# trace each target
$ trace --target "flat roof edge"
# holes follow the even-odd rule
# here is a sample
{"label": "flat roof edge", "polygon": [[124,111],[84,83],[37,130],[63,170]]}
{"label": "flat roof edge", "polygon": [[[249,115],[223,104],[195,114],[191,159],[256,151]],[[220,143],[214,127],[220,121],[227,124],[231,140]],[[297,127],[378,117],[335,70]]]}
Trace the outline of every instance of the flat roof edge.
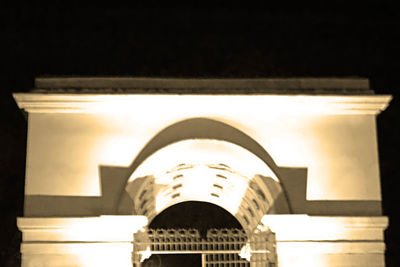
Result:
{"label": "flat roof edge", "polygon": [[90,91],[102,93],[124,93],[128,92],[159,93],[186,93],[195,90],[190,93],[213,92],[217,91],[225,93],[234,92],[253,93],[274,92],[291,93],[294,91],[314,91],[318,93],[325,91],[353,92],[358,91],[364,93],[373,93],[369,85],[369,80],[365,78],[166,78],[112,77],[41,77],[35,79],[35,89],[31,92],[74,92],[78,93],[82,91],[86,93]]}
{"label": "flat roof edge", "polygon": [[[265,95],[168,95],[156,94],[148,95],[132,94],[128,95],[90,94],[54,94],[48,93],[44,94],[38,93],[14,93],[13,95],[19,107],[30,113],[91,113],[136,112],[140,113],[144,107],[150,107],[156,104],[160,110],[167,110],[170,105],[181,105],[183,110],[188,110],[195,109],[204,111],[214,105],[214,108],[220,109],[222,105],[240,107],[245,103],[258,114],[264,112],[275,112],[299,114],[370,114],[378,114],[386,108],[393,96],[388,95]],[[288,109],[289,106],[293,107]]]}

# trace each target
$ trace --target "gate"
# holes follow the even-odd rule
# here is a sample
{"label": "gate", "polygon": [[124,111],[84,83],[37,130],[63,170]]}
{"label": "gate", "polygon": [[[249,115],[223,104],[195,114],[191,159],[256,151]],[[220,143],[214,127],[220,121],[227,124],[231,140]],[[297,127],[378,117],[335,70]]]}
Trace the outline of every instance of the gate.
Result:
{"label": "gate", "polygon": [[239,229],[211,229],[207,231],[206,238],[201,238],[199,231],[196,229],[150,229],[146,232],[137,232],[134,236],[132,261],[135,267],[139,267],[142,262],[153,254],[201,254],[202,267],[213,267],[220,266],[229,267],[233,266],[248,267],[276,267],[275,236],[271,231],[256,231],[249,239],[243,230]]}

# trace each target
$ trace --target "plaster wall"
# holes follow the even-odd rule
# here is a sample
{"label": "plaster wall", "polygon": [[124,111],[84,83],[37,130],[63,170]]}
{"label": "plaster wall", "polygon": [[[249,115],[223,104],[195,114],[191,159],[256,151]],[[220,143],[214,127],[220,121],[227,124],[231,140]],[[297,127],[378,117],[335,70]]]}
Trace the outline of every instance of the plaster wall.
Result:
{"label": "plaster wall", "polygon": [[[211,104],[207,109],[200,103],[193,103],[194,109],[187,104],[183,108],[172,103],[164,103],[156,108],[149,102],[146,110],[144,105],[127,113],[119,112],[88,114],[58,113],[29,113],[26,179],[25,195],[76,196],[98,196],[102,195],[99,177],[99,167],[105,165],[129,167],[146,143],[164,128],[185,119],[200,117],[221,121],[247,134],[262,146],[270,155],[278,166],[307,168],[307,200],[381,200],[375,119],[375,115],[320,115],[288,113],[255,113],[253,108],[240,107],[214,108]],[[199,129],[199,131],[206,131],[211,129]]]}

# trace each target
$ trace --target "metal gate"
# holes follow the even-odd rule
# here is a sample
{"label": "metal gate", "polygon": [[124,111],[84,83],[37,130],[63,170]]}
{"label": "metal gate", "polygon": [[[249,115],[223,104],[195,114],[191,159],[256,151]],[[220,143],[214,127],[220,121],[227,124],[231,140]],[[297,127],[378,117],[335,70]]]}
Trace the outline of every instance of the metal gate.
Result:
{"label": "metal gate", "polygon": [[138,232],[134,235],[133,260],[134,267],[139,267],[142,262],[153,254],[201,254],[203,267],[218,267],[222,266],[227,267],[236,266],[245,267],[249,266],[254,267],[276,267],[275,240],[275,235],[270,231],[256,231],[249,239],[243,230],[239,229],[211,229],[207,231],[206,238],[201,238],[199,231],[196,229],[150,229],[146,232]]}

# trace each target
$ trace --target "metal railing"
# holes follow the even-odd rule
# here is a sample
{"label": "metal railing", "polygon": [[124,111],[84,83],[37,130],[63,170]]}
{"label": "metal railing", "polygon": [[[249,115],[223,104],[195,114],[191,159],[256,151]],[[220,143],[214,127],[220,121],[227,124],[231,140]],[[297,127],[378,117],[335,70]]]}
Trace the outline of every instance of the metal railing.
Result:
{"label": "metal railing", "polygon": [[140,266],[140,263],[153,254],[202,254],[202,267],[231,266],[250,266],[275,267],[276,262],[275,247],[275,236],[271,231],[259,232],[255,233],[249,239],[243,230],[239,229],[227,229],[209,229],[204,239],[197,229],[150,229],[146,232],[138,232],[134,235],[133,260],[134,266]]}

